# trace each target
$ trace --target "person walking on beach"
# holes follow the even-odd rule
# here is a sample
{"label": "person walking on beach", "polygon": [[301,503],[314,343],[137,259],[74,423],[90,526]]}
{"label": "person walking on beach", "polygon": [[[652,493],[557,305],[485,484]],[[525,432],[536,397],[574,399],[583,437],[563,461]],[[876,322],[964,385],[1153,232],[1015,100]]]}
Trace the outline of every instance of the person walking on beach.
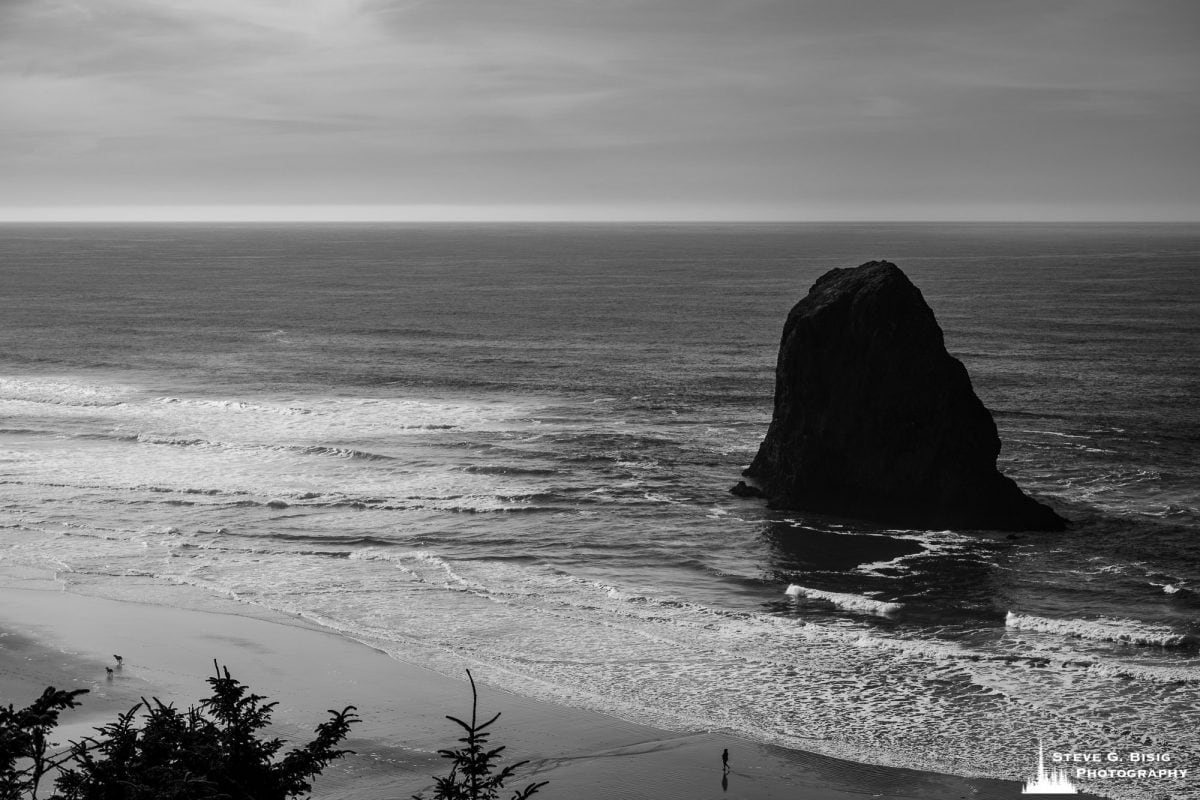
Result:
{"label": "person walking on beach", "polygon": [[727,748],[723,750],[722,756],[723,772],[727,773],[729,770],[729,766],[728,762],[729,758],[729,752]]}

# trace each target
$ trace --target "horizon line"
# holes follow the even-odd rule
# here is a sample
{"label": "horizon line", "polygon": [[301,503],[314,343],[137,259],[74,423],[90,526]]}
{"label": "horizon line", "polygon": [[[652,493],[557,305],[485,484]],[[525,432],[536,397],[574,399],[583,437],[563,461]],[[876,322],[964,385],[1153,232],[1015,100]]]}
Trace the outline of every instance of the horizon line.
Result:
{"label": "horizon line", "polygon": [[244,205],[114,206],[0,206],[0,224],[75,223],[115,224],[268,223],[291,224],[353,223],[370,224],[495,223],[734,224],[815,224],[856,223],[891,224],[913,223],[966,224],[1200,224],[1200,217],[1095,215],[1005,214],[1000,209],[975,216],[928,213],[899,216],[866,213],[860,216],[826,209],[808,211],[758,208],[662,208],[644,207],[516,205],[502,206],[464,205]]}
{"label": "horizon line", "polygon": [[919,224],[964,225],[1200,225],[1200,219],[1134,219],[1128,218],[1044,219],[970,218],[955,219],[935,218],[694,218],[517,218],[344,219],[324,218],[298,219],[196,218],[127,219],[81,218],[0,218],[0,226],[37,225],[278,225],[288,226],[309,225],[617,225],[861,225],[915,225]]}

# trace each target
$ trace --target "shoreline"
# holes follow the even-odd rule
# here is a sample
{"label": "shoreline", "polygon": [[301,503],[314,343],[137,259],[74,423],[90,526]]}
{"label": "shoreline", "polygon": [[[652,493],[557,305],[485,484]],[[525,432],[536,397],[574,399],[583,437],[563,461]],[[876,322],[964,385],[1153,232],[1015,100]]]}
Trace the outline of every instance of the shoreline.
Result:
{"label": "shoreline", "polygon": [[[155,697],[185,707],[206,695],[214,657],[252,690],[278,702],[273,733],[288,742],[305,741],[330,708],[356,705],[362,722],[354,726],[346,745],[357,753],[331,765],[314,783],[313,797],[382,800],[429,790],[433,776],[447,771],[436,750],[451,745],[458,733],[444,715],[469,713],[470,697],[468,683],[413,665],[299,619],[256,609],[254,615],[103,599],[40,585],[36,588],[0,587],[0,702],[26,706],[47,685],[89,689],[81,707],[64,714],[56,742],[77,738],[145,698]],[[1020,793],[1020,783],[990,779],[970,779],[910,769],[866,765],[750,741],[718,733],[666,731],[605,715],[529,699],[491,688],[480,681],[480,714],[502,713],[494,729],[493,744],[507,746],[504,763],[529,759],[510,784],[513,788],[537,779],[551,782],[539,796],[583,798],[661,798],[734,797],[746,799],[796,797],[829,800],[867,796],[945,800],[964,798],[1011,798]],[[731,773],[724,789],[719,755],[729,748]],[[112,653],[122,653],[124,665],[108,680],[103,667],[116,665]]]}

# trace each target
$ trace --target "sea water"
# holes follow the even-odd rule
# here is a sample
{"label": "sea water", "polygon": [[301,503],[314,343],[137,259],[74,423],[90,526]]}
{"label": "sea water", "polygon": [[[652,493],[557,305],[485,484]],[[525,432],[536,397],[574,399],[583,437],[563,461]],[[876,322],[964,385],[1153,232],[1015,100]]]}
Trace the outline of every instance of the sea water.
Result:
{"label": "sea water", "polygon": [[[841,225],[127,225],[0,226],[0,577],[52,574],[70,591],[169,604],[205,597],[282,610],[452,676],[468,666],[496,687],[674,729],[706,729],[857,760],[1011,779],[1028,778],[1039,737],[1053,750],[1171,752],[1174,766],[1200,772],[1200,228],[1174,225]],[[1001,469],[1074,522],[1065,534],[906,530],[765,507],[727,492],[754,454],[770,418],[774,363],[784,316],[821,273],[882,257],[897,262],[922,290],[1001,431]],[[1200,781],[1108,780],[1087,785],[1120,798],[1200,797]]]}

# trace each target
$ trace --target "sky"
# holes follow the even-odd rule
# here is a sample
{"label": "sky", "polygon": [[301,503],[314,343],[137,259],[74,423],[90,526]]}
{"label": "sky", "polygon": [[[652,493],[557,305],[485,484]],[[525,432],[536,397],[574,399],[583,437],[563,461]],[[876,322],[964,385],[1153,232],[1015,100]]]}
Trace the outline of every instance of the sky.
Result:
{"label": "sky", "polygon": [[1071,220],[1200,220],[1200,4],[1194,0],[527,0],[0,0],[0,219],[198,219]]}

